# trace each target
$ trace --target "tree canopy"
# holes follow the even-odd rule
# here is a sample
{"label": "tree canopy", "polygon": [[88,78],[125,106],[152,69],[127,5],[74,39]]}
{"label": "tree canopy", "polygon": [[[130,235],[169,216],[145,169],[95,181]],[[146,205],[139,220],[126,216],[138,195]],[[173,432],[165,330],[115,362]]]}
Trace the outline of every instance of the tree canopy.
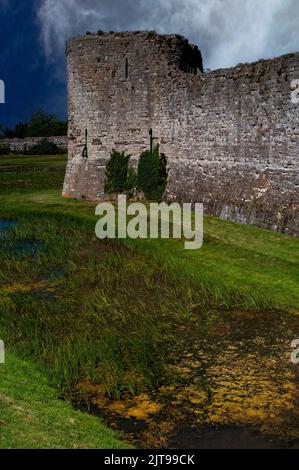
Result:
{"label": "tree canopy", "polygon": [[0,126],[0,135],[5,138],[18,138],[23,139],[29,137],[41,137],[62,136],[67,135],[68,122],[60,120],[53,114],[47,113],[42,110],[37,110],[31,117],[28,123],[21,122],[16,124],[15,128],[11,129]]}

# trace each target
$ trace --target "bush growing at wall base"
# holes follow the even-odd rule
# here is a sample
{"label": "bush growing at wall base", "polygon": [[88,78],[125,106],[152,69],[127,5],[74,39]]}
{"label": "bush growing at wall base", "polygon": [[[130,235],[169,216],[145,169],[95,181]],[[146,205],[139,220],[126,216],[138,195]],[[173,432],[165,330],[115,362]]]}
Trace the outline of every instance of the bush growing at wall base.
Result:
{"label": "bush growing at wall base", "polygon": [[126,183],[126,192],[127,192],[132,195],[137,187],[138,185],[138,178],[137,173],[134,167],[130,167],[128,171]]}
{"label": "bush growing at wall base", "polygon": [[138,167],[138,188],[143,191],[147,199],[160,202],[163,198],[167,183],[167,165],[166,158],[160,154],[160,149],[158,144],[154,149],[152,153],[148,150],[145,151],[141,154]]}
{"label": "bush growing at wall base", "polygon": [[120,193],[126,193],[133,195],[136,189],[142,191],[147,199],[160,202],[163,198],[167,183],[167,162],[165,156],[160,155],[159,144],[154,149],[152,153],[148,150],[141,154],[138,166],[138,173],[134,167],[129,166],[130,155],[125,155],[125,153],[112,150],[111,155],[106,167],[105,193],[111,194]]}
{"label": "bush growing at wall base", "polygon": [[123,152],[119,152],[113,149],[111,153],[110,159],[107,164],[106,169],[105,192],[108,193],[124,193],[127,189],[127,184],[128,174],[130,155],[127,155]]}

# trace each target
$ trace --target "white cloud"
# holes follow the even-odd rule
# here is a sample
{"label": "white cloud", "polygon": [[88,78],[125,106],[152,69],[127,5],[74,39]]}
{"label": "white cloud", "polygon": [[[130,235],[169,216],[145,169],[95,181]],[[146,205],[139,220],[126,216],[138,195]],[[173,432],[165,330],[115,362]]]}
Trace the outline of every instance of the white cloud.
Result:
{"label": "white cloud", "polygon": [[41,38],[46,55],[50,58],[60,60],[64,50],[65,41],[70,37],[87,31],[108,30],[137,30],[144,29],[155,30],[160,33],[181,33],[198,44],[204,55],[205,65],[214,68],[231,66],[240,62],[257,60],[299,50],[299,0],[293,0],[104,0],[39,0],[38,17],[41,29]]}

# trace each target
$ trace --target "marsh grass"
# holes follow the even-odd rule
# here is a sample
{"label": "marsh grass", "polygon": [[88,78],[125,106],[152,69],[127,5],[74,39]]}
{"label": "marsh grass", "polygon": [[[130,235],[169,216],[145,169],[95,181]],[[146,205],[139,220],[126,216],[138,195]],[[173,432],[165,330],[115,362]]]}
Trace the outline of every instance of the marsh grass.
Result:
{"label": "marsh grass", "polygon": [[[1,218],[18,221],[18,225],[8,230],[0,249],[1,264],[0,275],[0,332],[13,350],[24,356],[37,359],[64,396],[73,396],[75,384],[83,380],[103,384],[108,395],[119,398],[125,391],[135,394],[145,389],[155,390],[163,383],[176,380],[168,366],[179,353],[188,339],[181,335],[180,325],[197,315],[199,323],[204,313],[214,310],[223,312],[235,309],[254,311],[287,310],[299,308],[299,244],[298,240],[252,227],[241,226],[211,218],[205,218],[205,245],[200,251],[185,251],[180,240],[150,240],[100,241],[95,238],[94,229],[96,220],[94,213],[95,204],[84,201],[72,201],[61,199],[59,190],[49,189],[61,186],[63,173],[52,171],[53,180],[48,181],[49,169],[56,165],[60,170],[65,163],[64,158],[26,159],[17,174],[0,172],[0,190]],[[38,244],[38,249],[33,252],[18,250],[18,243],[24,242]],[[38,174],[32,171],[32,164],[44,169]],[[9,164],[16,165],[17,159]]]}
{"label": "marsh grass", "polygon": [[[90,381],[103,381],[110,396],[118,396],[125,389],[134,393],[144,386],[154,387],[162,376],[164,364],[161,339],[163,322],[159,323],[161,302],[165,302],[164,288],[153,266],[149,266],[141,255],[114,243],[97,242],[93,234],[77,221],[62,221],[60,215],[51,217],[29,215],[24,221],[20,215],[18,227],[10,230],[8,237],[12,246],[20,240],[37,240],[42,243],[42,249],[33,255],[26,253],[2,254],[0,311],[1,315],[0,325],[2,334],[17,351],[29,356],[33,355],[49,366],[49,371],[63,393],[70,395],[75,382],[87,377]],[[55,279],[51,274],[55,265],[55,270],[63,269],[63,275]],[[155,287],[156,281],[161,287]]]}

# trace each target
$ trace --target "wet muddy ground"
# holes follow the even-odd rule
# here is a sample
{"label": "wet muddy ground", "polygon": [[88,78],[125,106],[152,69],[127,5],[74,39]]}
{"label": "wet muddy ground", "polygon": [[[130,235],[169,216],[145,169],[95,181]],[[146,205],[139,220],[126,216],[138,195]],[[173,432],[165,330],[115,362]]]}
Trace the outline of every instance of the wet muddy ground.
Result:
{"label": "wet muddy ground", "polygon": [[299,448],[299,399],[298,388],[299,368],[291,363],[291,343],[299,334],[299,311],[262,313],[209,311],[186,320],[176,327],[177,342],[171,345],[174,361],[170,366],[176,379],[170,384],[164,384],[154,393],[146,393],[134,398],[127,396],[118,401],[109,400],[100,386],[80,383],[77,389],[85,394],[86,402],[79,405],[102,418],[112,427],[120,431],[124,438],[139,447],[158,448]]}

